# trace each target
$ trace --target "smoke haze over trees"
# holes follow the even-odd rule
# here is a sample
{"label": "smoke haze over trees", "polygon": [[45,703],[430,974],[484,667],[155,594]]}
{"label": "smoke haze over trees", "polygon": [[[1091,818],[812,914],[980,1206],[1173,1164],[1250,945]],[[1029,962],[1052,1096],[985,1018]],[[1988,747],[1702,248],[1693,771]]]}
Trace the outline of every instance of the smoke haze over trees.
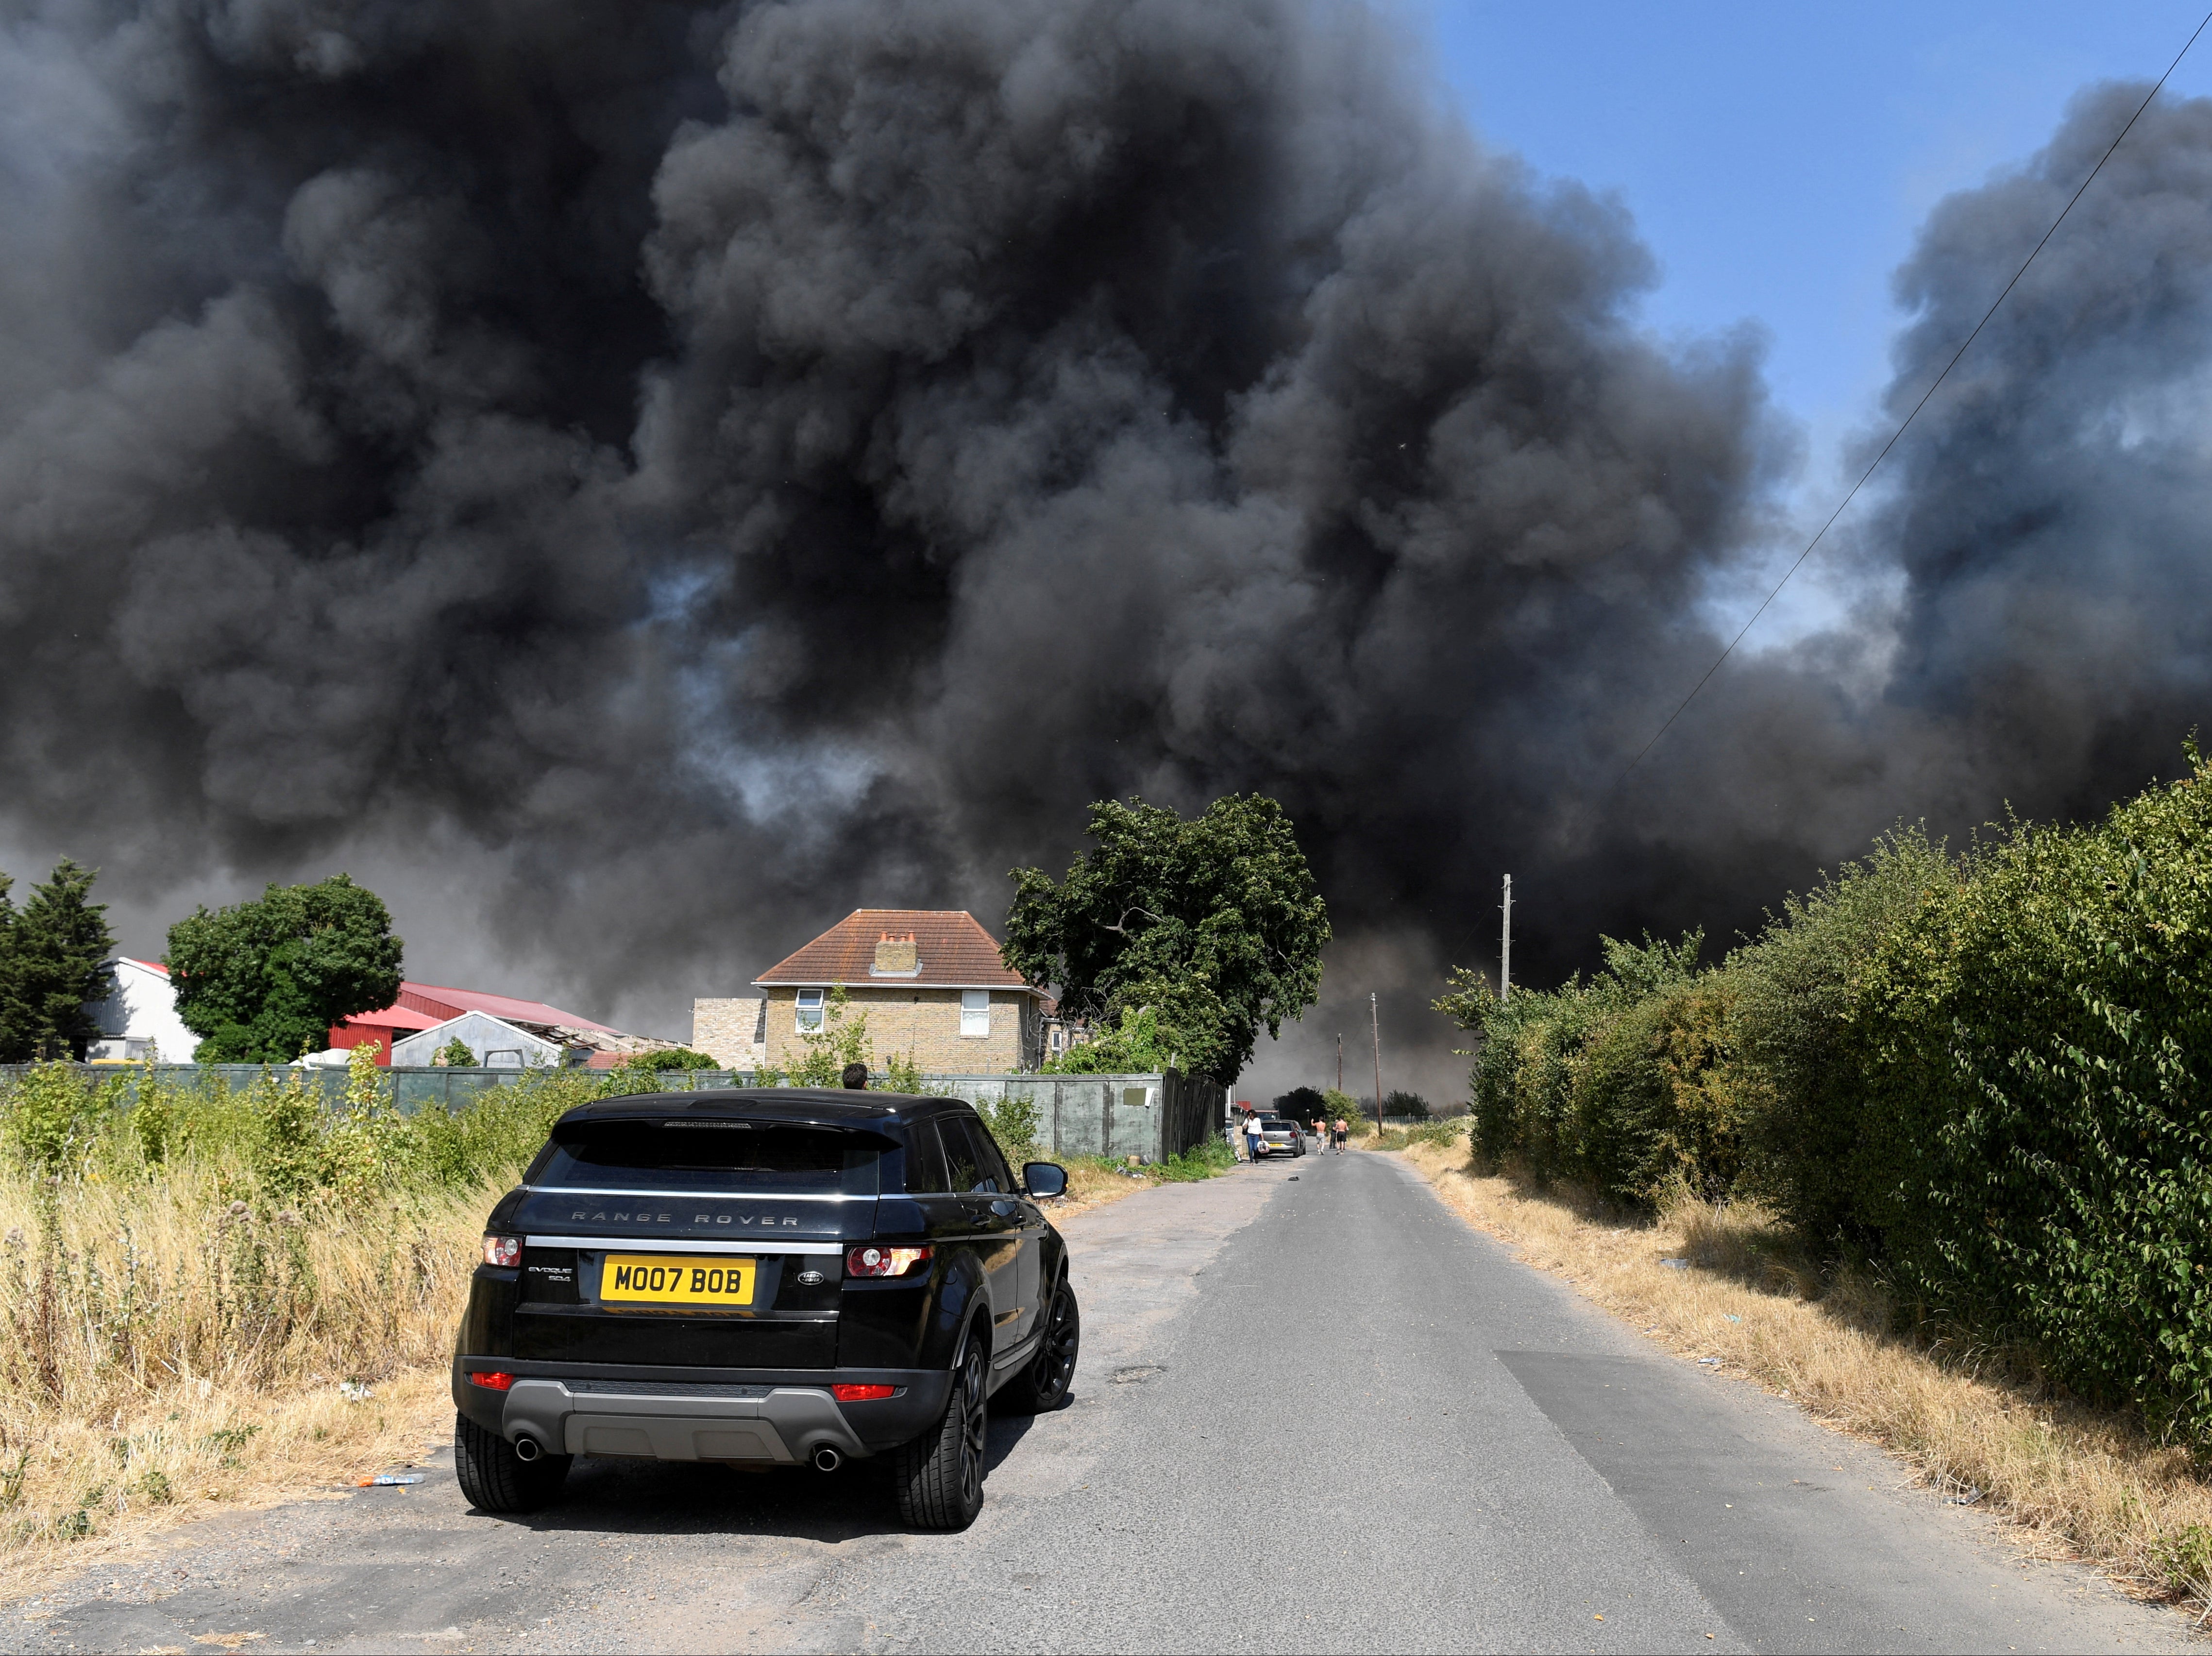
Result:
{"label": "smoke haze over trees", "polygon": [[[1797,437],[1767,406],[1755,334],[1663,343],[1635,322],[1655,270],[1620,204],[1531,174],[1449,118],[1390,29],[1355,7],[1255,0],[817,0],[809,4],[48,3],[13,9],[0,50],[0,837],[81,848],[143,907],[351,866],[387,894],[425,959],[416,911],[532,986],[678,1032],[690,995],[723,993],[856,904],[967,905],[996,925],[1013,865],[1061,866],[1090,800],[1138,794],[1188,812],[1236,790],[1284,801],[1337,922],[1314,1055],[1379,983],[1438,1062],[1385,1086],[1457,1075],[1427,1006],[1443,961],[1486,959],[1501,868],[1522,898],[1516,976],[1546,980],[1596,930],[1734,928],[1900,814],[1957,831],[2013,801],[2031,814],[2093,810],[2177,758],[2206,699],[2203,404],[2212,359],[2212,104],[2154,107],[1893,460],[1887,490],[1837,550],[1864,600],[1822,636],[1730,665],[1624,789],[1613,779],[1718,648],[1711,618],[1776,543]],[[1917,320],[1900,340],[1893,405],[1909,406],[2141,94],[2094,88],[2020,172],[1944,202],[1899,280]]]}

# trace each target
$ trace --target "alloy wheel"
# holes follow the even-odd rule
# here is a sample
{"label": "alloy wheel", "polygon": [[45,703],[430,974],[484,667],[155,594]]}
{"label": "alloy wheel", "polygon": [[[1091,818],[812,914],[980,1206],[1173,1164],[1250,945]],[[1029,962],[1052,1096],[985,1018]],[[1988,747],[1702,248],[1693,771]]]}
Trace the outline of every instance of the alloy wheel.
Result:
{"label": "alloy wheel", "polygon": [[1054,1407],[1065,1394],[1071,1384],[1077,1359],[1079,1331],[1073,1292],[1064,1280],[1054,1292],[1047,1332],[1037,1361],[1037,1384],[1034,1386],[1042,1407]]}
{"label": "alloy wheel", "polygon": [[987,1415],[985,1362],[980,1347],[971,1344],[963,1362],[962,1384],[963,1414],[959,1475],[961,1500],[970,1509],[980,1507],[986,1442]]}

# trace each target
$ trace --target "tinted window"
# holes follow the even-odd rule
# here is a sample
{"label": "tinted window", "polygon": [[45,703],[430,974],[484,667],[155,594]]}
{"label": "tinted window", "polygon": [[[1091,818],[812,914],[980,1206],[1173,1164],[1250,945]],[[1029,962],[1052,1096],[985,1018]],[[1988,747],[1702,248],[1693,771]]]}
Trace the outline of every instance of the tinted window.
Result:
{"label": "tinted window", "polygon": [[909,1129],[904,1183],[906,1191],[915,1194],[939,1193],[950,1189],[944,1154],[936,1130],[932,1123],[921,1123]]}
{"label": "tinted window", "polygon": [[534,1185],[597,1189],[876,1195],[878,1157],[890,1144],[875,1133],[778,1123],[694,1120],[671,1121],[631,1120],[578,1123],[556,1129],[553,1142],[532,1171]]}
{"label": "tinted window", "polygon": [[969,1129],[975,1136],[986,1174],[995,1181],[992,1188],[1001,1192],[1014,1192],[1018,1187],[1002,1153],[988,1129],[972,1118],[968,1121]]}
{"label": "tinted window", "polygon": [[959,1191],[1002,1191],[1010,1188],[1004,1169],[1004,1163],[985,1130],[972,1118],[954,1116],[939,1118],[939,1124],[947,1158],[951,1189]]}

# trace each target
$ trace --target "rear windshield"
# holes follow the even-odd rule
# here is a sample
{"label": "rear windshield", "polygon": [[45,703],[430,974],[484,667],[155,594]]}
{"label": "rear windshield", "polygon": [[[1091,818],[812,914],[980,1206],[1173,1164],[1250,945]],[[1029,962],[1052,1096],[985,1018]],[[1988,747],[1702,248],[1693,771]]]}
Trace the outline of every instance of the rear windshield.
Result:
{"label": "rear windshield", "polygon": [[1292,1124],[1285,1120],[1277,1119],[1267,1119],[1262,1122],[1263,1131],[1292,1131]]}
{"label": "rear windshield", "polygon": [[772,1123],[695,1120],[627,1120],[584,1122],[559,1126],[527,1178],[532,1186],[613,1190],[874,1196],[878,1191],[878,1161],[891,1142],[872,1132]]}

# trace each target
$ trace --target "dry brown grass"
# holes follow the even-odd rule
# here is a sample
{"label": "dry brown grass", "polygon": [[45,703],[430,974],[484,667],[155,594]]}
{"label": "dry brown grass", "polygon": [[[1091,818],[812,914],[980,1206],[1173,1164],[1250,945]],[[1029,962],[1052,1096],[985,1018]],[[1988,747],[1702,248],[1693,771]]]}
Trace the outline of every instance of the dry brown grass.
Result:
{"label": "dry brown grass", "polygon": [[1782,1231],[1754,1210],[1682,1202],[1653,1223],[1612,1215],[1567,1192],[1538,1193],[1510,1178],[1475,1174],[1464,1147],[1414,1146],[1405,1152],[1469,1224],[1512,1245],[1525,1262],[1564,1277],[1585,1296],[1686,1358],[1717,1358],[1719,1368],[1787,1397],[1816,1420],[1890,1450],[1934,1486],[1988,1503],[2039,1553],[2092,1560],[2131,1592],[2203,1609],[2212,1596],[2212,1491],[2188,1451],[2154,1440],[2133,1422],[2058,1397],[1993,1353],[1903,1337],[1878,1287],[1848,1272],[1823,1279]]}
{"label": "dry brown grass", "polygon": [[446,1362],[492,1190],[461,1190],[414,1208],[310,1211],[302,1221],[227,1197],[219,1175],[186,1160],[152,1179],[71,1187],[42,1222],[36,1187],[18,1179],[0,1184],[0,1289],[8,1304],[0,1363],[0,1589],[13,1589],[219,1507],[266,1502],[343,1483],[418,1455],[448,1423]]}
{"label": "dry brown grass", "polygon": [[1141,1190],[1152,1188],[1157,1180],[1131,1177],[1095,1159],[1072,1160],[1066,1166],[1068,1184],[1066,1195],[1050,1205],[1051,1217],[1062,1218],[1118,1201]]}

